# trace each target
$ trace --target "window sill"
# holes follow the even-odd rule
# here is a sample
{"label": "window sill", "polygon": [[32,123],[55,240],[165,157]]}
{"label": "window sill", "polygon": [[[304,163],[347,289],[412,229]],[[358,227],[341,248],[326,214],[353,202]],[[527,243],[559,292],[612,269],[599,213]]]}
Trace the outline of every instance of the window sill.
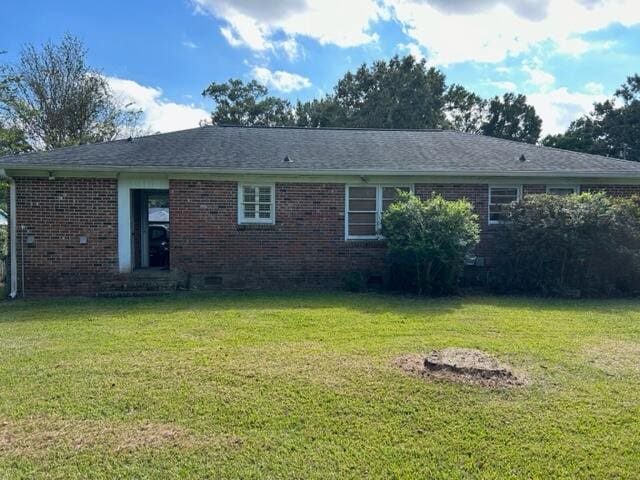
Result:
{"label": "window sill", "polygon": [[249,230],[253,231],[258,230],[272,230],[276,229],[276,224],[272,223],[245,223],[237,225],[237,230],[242,231]]}
{"label": "window sill", "polygon": [[381,238],[379,239],[346,239],[345,243],[346,243],[347,247],[351,248],[384,248],[387,244],[385,239]]}

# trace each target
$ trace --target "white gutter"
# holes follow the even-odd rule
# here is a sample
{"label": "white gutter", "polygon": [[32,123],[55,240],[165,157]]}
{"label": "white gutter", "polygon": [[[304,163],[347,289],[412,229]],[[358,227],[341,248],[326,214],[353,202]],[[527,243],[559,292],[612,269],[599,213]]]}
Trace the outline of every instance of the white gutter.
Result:
{"label": "white gutter", "polygon": [[571,171],[548,171],[526,170],[519,171],[513,170],[508,171],[480,170],[411,170],[355,169],[350,168],[338,169],[311,170],[293,167],[285,168],[280,167],[270,168],[246,168],[158,166],[100,165],[22,165],[0,164],[0,168],[15,171],[26,171],[49,172],[62,171],[132,173],[183,174],[197,173],[208,174],[243,174],[266,175],[303,175],[314,176],[327,175],[344,176],[348,175],[371,176],[433,176],[470,177],[523,177],[606,178],[614,178],[619,179],[640,178],[640,171],[609,170],[600,172],[591,170]]}
{"label": "white gutter", "polygon": [[9,274],[10,282],[10,288],[9,297],[13,299],[17,297],[18,290],[17,271],[17,245],[16,208],[16,187],[14,179],[6,175],[5,171],[0,168],[0,178],[5,178],[8,180],[10,189],[9,200],[9,227],[10,249],[9,253],[10,263],[10,270]]}

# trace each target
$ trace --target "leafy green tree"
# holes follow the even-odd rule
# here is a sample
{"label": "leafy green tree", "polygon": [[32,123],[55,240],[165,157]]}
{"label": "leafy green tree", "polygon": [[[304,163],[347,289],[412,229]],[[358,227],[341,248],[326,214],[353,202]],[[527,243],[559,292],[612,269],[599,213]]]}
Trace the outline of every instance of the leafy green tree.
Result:
{"label": "leafy green tree", "polygon": [[540,136],[542,124],[542,120],[537,114],[534,107],[528,104],[526,96],[521,94],[507,93],[501,98],[496,97],[490,101],[487,114],[487,120],[482,124],[481,132],[485,135],[511,140],[519,141],[529,143],[536,143]]}
{"label": "leafy green tree", "polygon": [[348,72],[338,81],[333,93],[321,100],[316,100],[298,105],[297,116],[301,125],[314,127],[322,126],[363,128],[439,128],[446,124],[443,108],[446,85],[444,74],[435,68],[427,68],[425,60],[418,61],[412,56],[401,57],[396,56],[387,61],[378,61],[369,66],[364,64],[354,73]]}
{"label": "leafy green tree", "polygon": [[542,141],[544,145],[588,153],[617,157],[636,161],[640,161],[640,76],[636,74],[627,78],[626,82],[615,92],[614,98],[594,104],[594,108],[592,112],[573,121],[565,133],[545,137]]}
{"label": "leafy green tree", "polygon": [[277,126],[290,125],[294,123],[293,110],[289,101],[268,94],[268,89],[254,80],[246,83],[238,79],[231,79],[224,83],[212,83],[201,93],[205,97],[211,98],[216,106],[211,117],[213,124],[220,125],[224,124],[250,126],[256,125],[263,126]]}
{"label": "leafy green tree", "polygon": [[459,131],[476,134],[481,132],[484,124],[487,119],[487,113],[488,102],[473,92],[470,92],[460,85],[453,84],[449,87],[445,95],[444,110],[448,125],[448,128]]}
{"label": "leafy green tree", "polygon": [[298,101],[295,110],[296,125],[302,127],[332,127],[343,126],[347,124],[344,111],[334,99],[333,97],[328,95],[321,99],[314,99],[305,103]]}
{"label": "leafy green tree", "polygon": [[214,124],[317,127],[423,129],[428,128],[447,128],[472,133],[483,133],[504,138],[535,143],[540,135],[541,121],[523,95],[506,94],[502,99],[497,97],[490,102],[456,84],[447,87],[444,73],[434,68],[427,68],[425,60],[417,60],[410,55],[403,57],[396,56],[387,61],[377,61],[370,65],[364,64],[354,72],[347,72],[337,83],[332,92],[319,99],[296,103],[295,108],[286,100],[270,95],[267,88],[254,80],[248,83],[235,79],[222,83],[211,83],[202,94],[215,102],[211,118]]}
{"label": "leafy green tree", "polygon": [[0,156],[25,152],[30,151],[31,148],[25,136],[23,131],[16,127],[4,127],[0,121]]}
{"label": "leafy green tree", "polygon": [[33,149],[49,149],[65,146],[104,141],[137,132],[141,112],[119,102],[110,89],[107,79],[98,71],[89,67],[86,62],[86,50],[79,39],[67,34],[59,44],[45,43],[40,50],[29,44],[24,46],[17,64],[0,66],[0,115],[10,124],[22,131]]}
{"label": "leafy green tree", "polygon": [[415,289],[419,293],[448,293],[454,289],[463,271],[465,258],[479,242],[479,230],[478,216],[474,213],[472,204],[466,200],[448,201],[437,195],[427,200],[423,201],[411,193],[399,192],[399,200],[388,208],[383,215],[382,221],[383,233],[387,242],[392,269],[396,274],[391,276],[402,286]]}

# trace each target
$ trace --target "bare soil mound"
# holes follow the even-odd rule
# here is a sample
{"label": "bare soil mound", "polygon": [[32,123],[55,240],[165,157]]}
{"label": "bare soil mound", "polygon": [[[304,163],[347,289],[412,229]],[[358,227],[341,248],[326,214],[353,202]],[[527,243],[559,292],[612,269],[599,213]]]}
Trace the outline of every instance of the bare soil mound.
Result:
{"label": "bare soil mound", "polygon": [[472,384],[490,388],[497,388],[522,386],[527,383],[526,376],[513,370],[510,366],[500,362],[488,354],[479,350],[459,348],[448,348],[438,351],[433,351],[427,355],[416,354],[403,356],[396,359],[395,363],[402,369],[411,374],[427,378],[443,379],[460,383]]}

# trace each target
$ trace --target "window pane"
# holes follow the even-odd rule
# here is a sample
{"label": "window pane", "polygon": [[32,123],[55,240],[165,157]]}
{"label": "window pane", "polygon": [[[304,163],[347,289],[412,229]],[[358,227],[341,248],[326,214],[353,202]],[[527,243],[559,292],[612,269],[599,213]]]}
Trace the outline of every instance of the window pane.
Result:
{"label": "window pane", "polygon": [[259,218],[264,219],[268,219],[271,217],[270,212],[271,211],[260,211],[259,214]]}
{"label": "window pane", "polygon": [[271,210],[271,204],[269,203],[267,204],[259,204],[259,211],[262,212],[270,212]]}
{"label": "window pane", "polygon": [[362,200],[350,198],[349,203],[349,211],[376,211],[376,202],[375,198],[371,199]]}
{"label": "window pane", "polygon": [[349,225],[356,224],[371,224],[375,225],[376,221],[376,213],[349,213]]}
{"label": "window pane", "polygon": [[518,189],[514,188],[491,188],[491,199],[492,203],[509,203],[517,200],[518,194]]}
{"label": "window pane", "polygon": [[259,191],[259,202],[264,203],[270,203],[271,201],[271,189],[269,188],[260,188]]}
{"label": "window pane", "polygon": [[255,202],[256,200],[255,191],[253,188],[245,187],[244,189],[243,198],[244,202]]}
{"label": "window pane", "polygon": [[375,236],[377,234],[375,225],[349,225],[349,236]]}
{"label": "window pane", "polygon": [[518,189],[511,187],[499,187],[495,188],[491,188],[490,191],[489,222],[502,222],[506,220],[506,209],[509,204],[518,200]]}
{"label": "window pane", "polygon": [[349,187],[349,198],[360,199],[374,199],[375,201],[376,195],[376,187]]}
{"label": "window pane", "polygon": [[247,218],[255,218],[256,213],[255,211],[255,207],[254,205],[247,204],[244,208],[244,217]]}

